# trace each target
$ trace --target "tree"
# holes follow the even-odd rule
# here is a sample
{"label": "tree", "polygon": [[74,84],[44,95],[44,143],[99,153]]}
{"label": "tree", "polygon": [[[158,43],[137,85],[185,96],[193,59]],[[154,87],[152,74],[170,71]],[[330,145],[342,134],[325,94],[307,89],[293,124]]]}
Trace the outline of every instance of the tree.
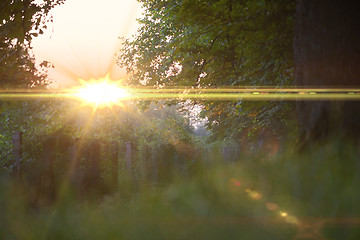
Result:
{"label": "tree", "polygon": [[[52,20],[49,11],[54,7],[63,3],[66,0],[46,0],[42,1],[32,0],[1,0],[0,5],[0,91],[8,89],[16,89],[41,88],[46,86],[46,75],[36,67],[34,57],[31,53],[31,40],[39,34],[42,34],[48,22]],[[29,138],[33,137],[33,133],[42,128],[41,123],[49,123],[50,112],[54,111],[53,103],[27,102],[2,102],[0,104],[0,171],[5,169],[8,171],[12,171],[12,151],[11,136],[14,130],[26,130],[24,136]],[[49,62],[44,62],[40,64],[40,68],[45,68],[49,66]]]}
{"label": "tree", "polygon": [[[242,1],[224,0],[192,1],[161,0],[149,1],[142,1],[145,11],[145,16],[140,20],[141,26],[133,40],[125,40],[119,59],[120,65],[125,67],[132,76],[130,80],[132,84],[140,84],[154,86],[184,86],[196,88],[215,88],[223,86],[231,87],[242,86],[286,86],[292,84],[293,58],[292,51],[294,2],[283,0],[274,1],[260,0],[246,0]],[[201,102],[205,106],[203,115],[209,118],[208,127],[212,129],[216,136],[240,138],[243,134],[242,129],[255,126],[251,132],[260,131],[263,127],[267,128],[273,121],[284,120],[285,109],[290,109],[292,105],[282,102],[262,102],[257,104],[239,101],[225,103],[215,102]]]}
{"label": "tree", "polygon": [[[360,28],[357,26],[360,21],[360,17],[357,10],[359,6],[356,2],[346,3],[341,3],[337,1],[319,0],[313,0],[309,1],[296,1],[296,19],[294,52],[295,56],[295,83],[299,86],[329,88],[360,88],[360,69],[357,64],[360,60]],[[299,123],[299,138],[301,146],[311,145],[315,141],[324,140],[334,136],[339,137],[348,138],[354,140],[359,139],[360,133],[360,102],[321,101],[319,102],[297,102],[297,108]]]}
{"label": "tree", "polygon": [[[49,11],[54,7],[63,3],[66,0],[46,0],[42,1],[28,0],[2,0],[0,4],[0,88],[13,88],[17,87],[26,88],[45,84],[45,75],[38,72],[36,67],[34,58],[30,53],[32,37],[42,34],[44,29],[47,27],[46,23],[53,20],[49,15]],[[47,67],[49,63],[43,62],[41,67]]]}

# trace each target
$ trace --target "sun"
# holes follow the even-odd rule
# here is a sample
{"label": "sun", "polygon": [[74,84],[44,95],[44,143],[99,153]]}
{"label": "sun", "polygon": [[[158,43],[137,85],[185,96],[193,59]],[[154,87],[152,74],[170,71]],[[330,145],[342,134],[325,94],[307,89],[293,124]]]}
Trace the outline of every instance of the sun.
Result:
{"label": "sun", "polygon": [[121,105],[121,101],[123,101],[130,97],[130,93],[127,90],[120,86],[120,82],[115,82],[110,80],[107,75],[107,77],[96,80],[86,81],[80,79],[81,86],[76,88],[75,92],[75,96],[85,103],[84,104],[93,106],[96,108],[106,107],[110,107],[110,108],[114,105]]}

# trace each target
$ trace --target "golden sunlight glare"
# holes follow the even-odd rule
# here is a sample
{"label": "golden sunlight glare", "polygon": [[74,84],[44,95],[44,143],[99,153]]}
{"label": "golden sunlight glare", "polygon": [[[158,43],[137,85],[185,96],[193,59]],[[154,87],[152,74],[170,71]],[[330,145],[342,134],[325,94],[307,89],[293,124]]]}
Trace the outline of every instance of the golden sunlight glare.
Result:
{"label": "golden sunlight glare", "polygon": [[96,107],[111,107],[120,103],[120,101],[124,100],[130,96],[129,92],[125,89],[121,88],[117,82],[111,82],[106,79],[100,79],[96,81],[89,82],[82,81],[83,86],[78,88],[75,95],[87,104],[92,105]]}

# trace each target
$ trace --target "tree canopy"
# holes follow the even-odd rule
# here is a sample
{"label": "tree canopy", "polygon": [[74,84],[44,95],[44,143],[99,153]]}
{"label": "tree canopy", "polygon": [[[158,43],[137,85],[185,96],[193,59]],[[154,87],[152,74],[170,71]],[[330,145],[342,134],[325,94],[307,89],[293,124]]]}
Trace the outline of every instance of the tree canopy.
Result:
{"label": "tree canopy", "polygon": [[[293,84],[293,27],[295,3],[289,0],[270,1],[266,0],[259,1],[249,0],[239,1],[225,0],[191,1],[162,0],[148,1],[142,0],[145,12],[144,17],[139,20],[141,26],[133,39],[125,39],[123,48],[119,58],[120,65],[127,68],[128,72],[132,74],[130,81],[133,85],[139,84],[159,87],[184,86],[196,88],[205,88],[253,86],[287,86]],[[222,135],[226,136],[233,135],[240,137],[238,130],[251,126],[269,126],[270,122],[275,123],[284,118],[291,107],[282,102],[271,102],[253,103],[237,101],[232,103],[204,102],[204,115],[209,118],[209,126],[217,136]]]}
{"label": "tree canopy", "polygon": [[140,82],[147,85],[175,85],[208,87],[206,86],[284,85],[292,83],[291,73],[293,68],[292,57],[292,46],[294,1],[233,1],[229,0],[211,1],[157,1],[142,1],[145,11],[145,16],[139,20],[141,26],[134,40],[126,40],[120,59],[121,65],[127,67],[128,71],[133,73],[132,79],[135,83]]}
{"label": "tree canopy", "polygon": [[[30,52],[32,38],[42,33],[47,27],[47,23],[53,19],[49,15],[49,11],[54,7],[63,3],[66,0],[46,0],[42,1],[28,0],[22,0],[18,1],[10,0],[3,0],[0,4],[0,88],[28,87],[32,87],[35,85],[43,85],[45,82],[45,76],[37,71],[34,58]],[[43,62],[41,67],[48,67],[48,62]]]}

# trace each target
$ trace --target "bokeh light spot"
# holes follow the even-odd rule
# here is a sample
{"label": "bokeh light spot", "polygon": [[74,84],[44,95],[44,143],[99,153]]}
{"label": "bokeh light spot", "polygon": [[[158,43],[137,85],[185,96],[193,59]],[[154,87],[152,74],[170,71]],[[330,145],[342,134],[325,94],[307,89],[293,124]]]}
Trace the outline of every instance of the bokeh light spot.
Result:
{"label": "bokeh light spot", "polygon": [[268,202],[266,202],[266,206],[268,210],[273,211],[275,211],[278,207],[278,205],[274,203]]}

